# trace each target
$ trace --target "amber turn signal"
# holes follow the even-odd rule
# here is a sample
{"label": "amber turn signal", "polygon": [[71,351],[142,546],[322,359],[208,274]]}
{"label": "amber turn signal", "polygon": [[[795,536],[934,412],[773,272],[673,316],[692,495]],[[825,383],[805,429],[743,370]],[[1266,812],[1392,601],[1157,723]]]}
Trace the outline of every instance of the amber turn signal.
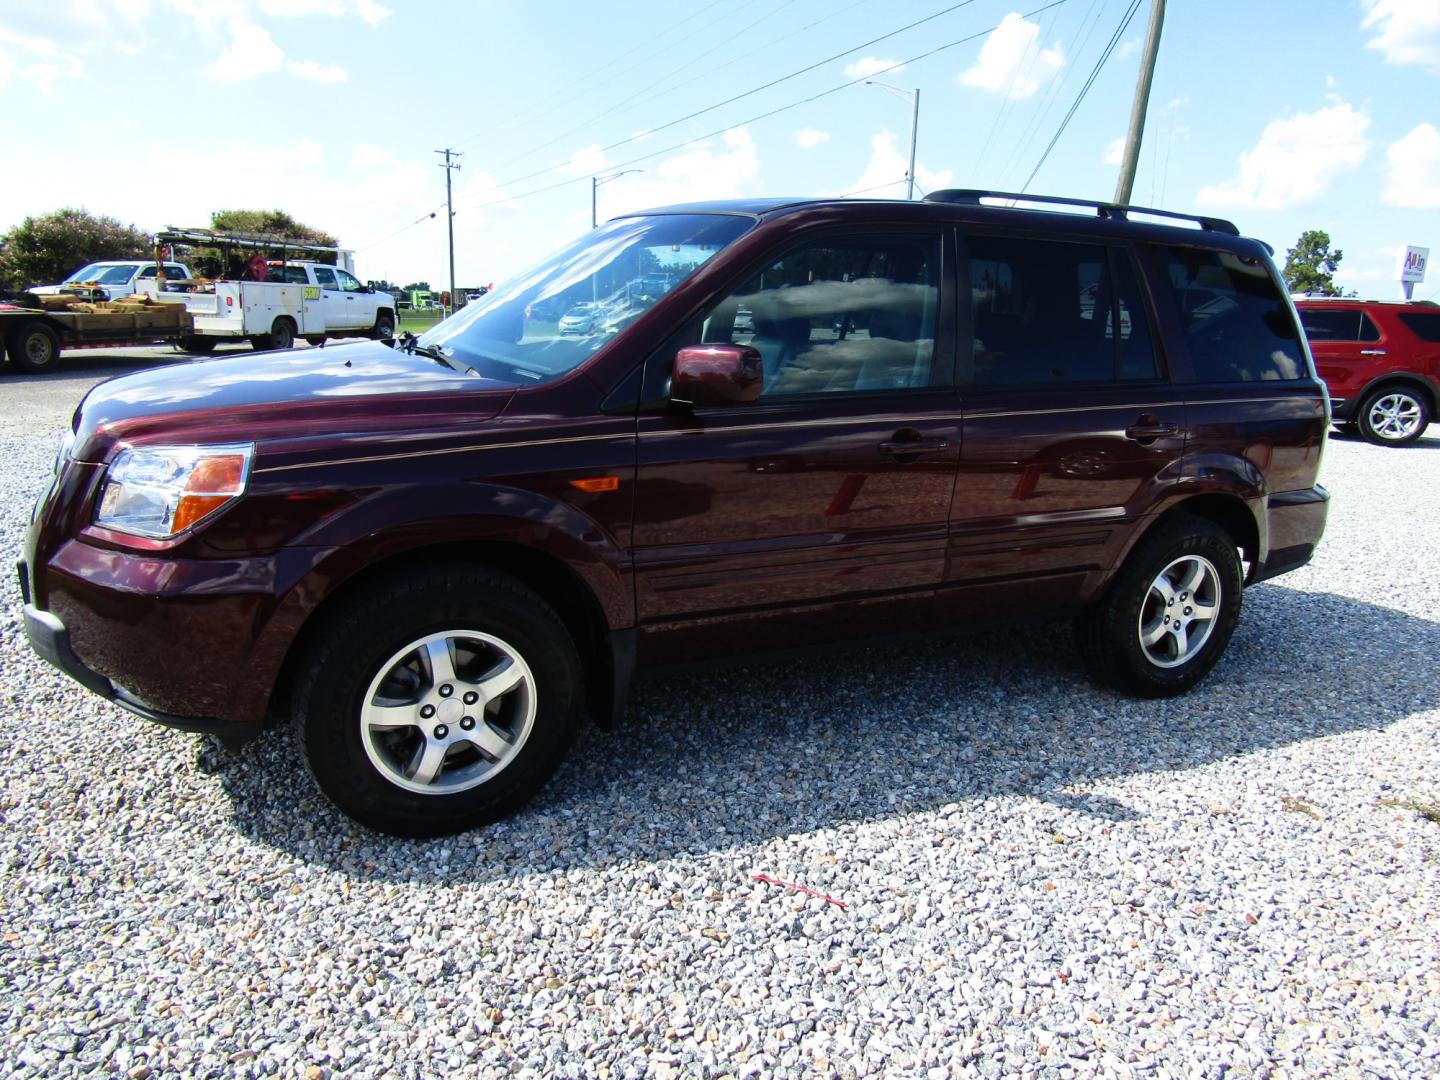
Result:
{"label": "amber turn signal", "polygon": [[246,459],[240,455],[224,455],[206,458],[198,462],[191,473],[176,507],[171,528],[177,534],[221,507],[244,490],[246,466]]}
{"label": "amber turn signal", "polygon": [[616,474],[603,476],[574,479],[569,480],[571,486],[588,493],[597,493],[612,492],[618,490],[619,484],[619,478]]}

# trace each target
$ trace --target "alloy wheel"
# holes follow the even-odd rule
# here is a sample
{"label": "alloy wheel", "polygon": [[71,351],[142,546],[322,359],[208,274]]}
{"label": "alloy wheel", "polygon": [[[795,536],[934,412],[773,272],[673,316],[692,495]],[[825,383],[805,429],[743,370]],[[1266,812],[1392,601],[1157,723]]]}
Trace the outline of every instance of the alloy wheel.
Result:
{"label": "alloy wheel", "polygon": [[1153,580],[1141,608],[1138,624],[1139,643],[1148,661],[1160,668],[1176,668],[1196,656],[1211,636],[1216,624],[1222,598],[1221,579],[1215,567],[1208,559],[1198,555],[1187,555],[1170,562]]}

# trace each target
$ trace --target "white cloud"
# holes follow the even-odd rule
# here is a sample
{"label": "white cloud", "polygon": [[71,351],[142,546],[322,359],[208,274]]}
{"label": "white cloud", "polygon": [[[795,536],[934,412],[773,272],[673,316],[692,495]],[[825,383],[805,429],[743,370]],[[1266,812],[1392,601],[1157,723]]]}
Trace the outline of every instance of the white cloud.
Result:
{"label": "white cloud", "polygon": [[1135,37],[1122,42],[1115,52],[1116,59],[1123,59],[1138,53],[1141,49],[1142,41],[1140,37]]}
{"label": "white cloud", "polygon": [[645,165],[646,172],[628,175],[599,188],[599,219],[603,221],[618,214],[651,207],[685,202],[732,198],[755,193],[758,187],[759,163],[758,149],[748,129],[741,127],[725,131],[720,147],[707,140],[691,144],[675,155]]}
{"label": "white cloud", "polygon": [[1063,48],[1058,40],[1052,49],[1042,49],[1039,44],[1040,25],[1012,12],[987,37],[980,50],[976,63],[958,78],[962,84],[995,93],[1003,93],[1011,99],[1023,99],[1031,96],[1060,70],[1065,61]]}
{"label": "white cloud", "polygon": [[357,167],[366,168],[374,168],[392,164],[395,160],[395,154],[385,149],[366,142],[357,143],[350,162]]}
{"label": "white cloud", "polygon": [[287,63],[288,70],[297,77],[318,83],[327,84],[344,83],[348,78],[346,71],[337,64],[325,64],[312,60],[292,61]]}
{"label": "white cloud", "polygon": [[868,78],[879,74],[883,72],[892,75],[904,70],[904,65],[892,59],[869,56],[865,57],[846,66],[843,70],[843,74],[850,79]]}
{"label": "white cloud", "polygon": [[1124,136],[1120,136],[1107,141],[1102,151],[1101,163],[1110,166],[1117,166],[1122,164],[1124,148],[1126,140]]}
{"label": "white cloud", "polygon": [[602,147],[597,143],[577,150],[565,165],[565,169],[573,175],[578,176],[589,176],[604,172],[608,166],[608,161]]}
{"label": "white cloud", "polygon": [[199,72],[205,77],[221,81],[242,81],[277,70],[281,67],[284,59],[284,52],[260,25],[238,16],[231,20],[229,30],[229,43],[219,57]]}
{"label": "white cloud", "polygon": [[46,39],[18,33],[0,25],[0,90],[4,90],[13,79],[44,94],[51,93],[57,81],[64,79],[79,79],[84,77],[84,65],[78,55],[60,48]]}
{"label": "white cloud", "polygon": [[295,17],[316,16],[339,17],[355,15],[371,26],[377,25],[392,14],[391,10],[372,0],[260,0],[259,9],[268,16],[279,17]]}
{"label": "white cloud", "polygon": [[1421,123],[1402,138],[1389,146],[1387,153],[1386,183],[1380,200],[1388,205],[1410,209],[1440,209],[1440,130],[1428,123]]}
{"label": "white cloud", "polygon": [[[906,193],[905,177],[908,167],[908,147],[902,152],[895,134],[888,130],[882,130],[871,137],[871,154],[863,173],[841,193],[870,198],[904,197]],[[929,192],[951,186],[954,174],[949,170],[932,171],[917,159],[916,170],[916,182],[920,191]]]}
{"label": "white cloud", "polygon": [[1361,24],[1362,30],[1372,31],[1374,35],[1366,44],[1367,48],[1381,52],[1386,62],[1398,65],[1421,64],[1440,74],[1440,0],[1365,0],[1366,12]]}
{"label": "white cloud", "polygon": [[1217,184],[1207,185],[1198,192],[1197,201],[1204,205],[1280,209],[1311,201],[1325,193],[1334,177],[1363,163],[1369,147],[1365,136],[1371,119],[1347,104],[1340,104],[1268,123],[1253,149],[1240,153],[1237,174]]}
{"label": "white cloud", "polygon": [[795,143],[803,149],[811,149],[825,142],[830,140],[831,136],[829,132],[811,128],[804,128],[793,132],[792,137]]}

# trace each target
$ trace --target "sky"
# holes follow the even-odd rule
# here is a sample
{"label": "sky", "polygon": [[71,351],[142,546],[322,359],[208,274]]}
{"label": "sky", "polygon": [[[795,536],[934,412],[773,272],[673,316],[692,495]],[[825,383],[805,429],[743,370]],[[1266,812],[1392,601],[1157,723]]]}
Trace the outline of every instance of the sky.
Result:
{"label": "sky", "polygon": [[[457,281],[462,288],[505,279],[590,227],[592,176],[618,175],[598,187],[599,219],[649,206],[738,196],[904,197],[913,90],[920,93],[916,180],[922,192],[950,186],[1112,199],[1151,0],[1123,22],[1132,0],[635,0],[597,4],[566,0],[43,0],[0,4],[0,94],[6,166],[0,173],[0,231],[28,216],[74,205],[149,229],[207,224],[213,209],[279,207],[353,247],[360,278],[443,285],[448,275],[442,148],[460,151],[454,182]],[[1132,202],[1224,217],[1276,248],[1278,262],[1304,229],[1325,229],[1344,254],[1337,281],[1369,297],[1397,297],[1396,257],[1407,243],[1440,249],[1440,0],[1169,0]],[[1415,297],[1440,295],[1440,273],[1432,272]]]}

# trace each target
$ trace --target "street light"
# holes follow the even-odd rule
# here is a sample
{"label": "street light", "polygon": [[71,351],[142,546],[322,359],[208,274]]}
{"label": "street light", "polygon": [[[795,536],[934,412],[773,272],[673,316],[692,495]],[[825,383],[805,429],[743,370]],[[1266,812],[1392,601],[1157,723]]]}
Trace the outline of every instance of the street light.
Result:
{"label": "street light", "polygon": [[906,177],[908,183],[907,200],[913,200],[915,183],[915,167],[920,91],[918,87],[911,92],[876,79],[866,79],[864,85],[872,85],[883,89],[912,102],[912,122],[909,159],[909,167]]}
{"label": "street light", "polygon": [[598,193],[598,187],[627,174],[644,172],[644,169],[629,169],[602,176],[596,175],[592,177],[592,230],[598,226],[597,213]]}

